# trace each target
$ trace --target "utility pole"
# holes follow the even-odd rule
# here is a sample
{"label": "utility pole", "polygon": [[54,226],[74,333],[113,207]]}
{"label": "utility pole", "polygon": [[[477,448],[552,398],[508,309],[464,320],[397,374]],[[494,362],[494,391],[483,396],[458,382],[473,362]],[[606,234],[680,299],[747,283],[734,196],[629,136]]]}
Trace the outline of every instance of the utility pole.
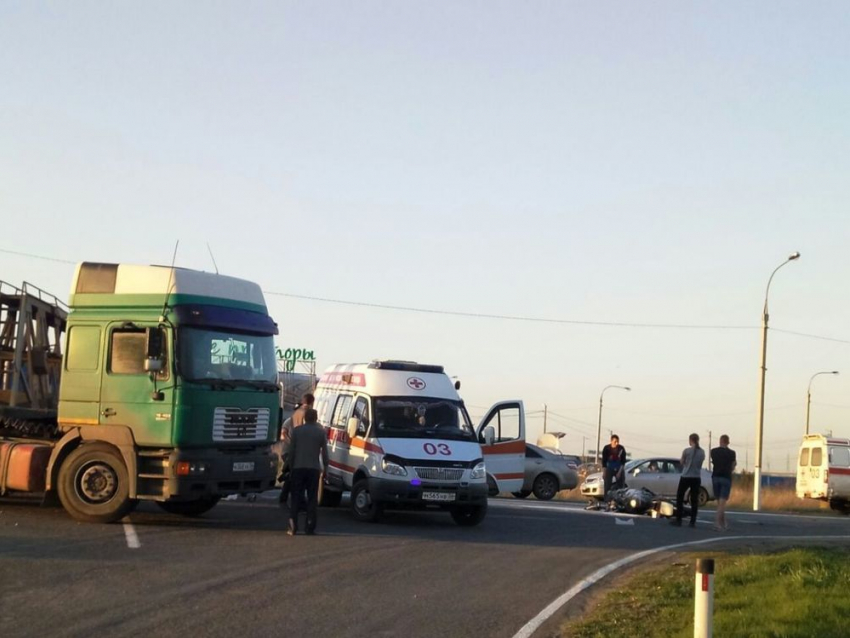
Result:
{"label": "utility pole", "polygon": [[544,435],[547,431],[547,424],[548,408],[546,403],[544,403],[544,418],[543,429]]}
{"label": "utility pole", "polygon": [[709,471],[711,471],[712,467],[711,461],[711,457],[710,453],[712,448],[712,432],[710,429],[708,432],[709,445],[708,446],[709,453],[708,458],[709,456],[708,461]]}
{"label": "utility pole", "polygon": [[581,454],[582,463],[586,463],[585,452],[585,445],[586,437],[582,435],[582,456]]}

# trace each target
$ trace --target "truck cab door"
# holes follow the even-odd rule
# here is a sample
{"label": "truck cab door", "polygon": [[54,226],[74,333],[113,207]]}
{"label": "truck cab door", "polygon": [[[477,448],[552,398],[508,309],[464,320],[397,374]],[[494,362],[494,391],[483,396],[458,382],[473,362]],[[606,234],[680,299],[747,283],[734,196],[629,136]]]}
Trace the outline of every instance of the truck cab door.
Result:
{"label": "truck cab door", "polygon": [[[165,355],[161,370],[157,372],[145,371],[146,351],[146,327],[117,322],[108,325],[106,339],[106,362],[102,379],[99,418],[100,425],[119,425],[131,428],[136,442],[144,446],[172,445],[173,401],[173,376],[167,341],[164,349]],[[153,330],[162,329],[152,325]]]}
{"label": "truck cab door", "polygon": [[[488,481],[491,477],[495,482],[499,492],[513,492],[522,490],[525,471],[525,418],[523,402],[516,400],[499,402],[491,407],[479,425],[477,431],[478,438],[481,445],[488,474]],[[489,425],[495,430],[495,442],[487,446],[483,432]]]}

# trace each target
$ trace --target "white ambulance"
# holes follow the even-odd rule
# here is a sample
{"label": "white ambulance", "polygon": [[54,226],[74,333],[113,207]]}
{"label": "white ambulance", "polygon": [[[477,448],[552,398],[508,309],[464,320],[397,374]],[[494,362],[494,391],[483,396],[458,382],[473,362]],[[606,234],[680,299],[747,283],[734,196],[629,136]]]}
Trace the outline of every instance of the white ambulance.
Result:
{"label": "white ambulance", "polygon": [[329,465],[322,497],[322,505],[338,505],[344,491],[350,491],[352,511],[358,520],[376,521],[386,508],[438,509],[448,511],[458,525],[472,526],[482,521],[486,515],[488,493],[511,492],[521,489],[524,477],[525,449],[524,407],[521,401],[500,402],[489,410],[478,427],[474,427],[458,393],[459,385],[452,382],[441,366],[402,361],[374,361],[369,364],[343,364],[332,366],[322,376],[315,392],[319,421],[327,430],[329,445]]}
{"label": "white ambulance", "polygon": [[850,439],[819,435],[806,435],[802,443],[798,460],[796,488],[797,497],[826,500],[832,509],[850,515]]}

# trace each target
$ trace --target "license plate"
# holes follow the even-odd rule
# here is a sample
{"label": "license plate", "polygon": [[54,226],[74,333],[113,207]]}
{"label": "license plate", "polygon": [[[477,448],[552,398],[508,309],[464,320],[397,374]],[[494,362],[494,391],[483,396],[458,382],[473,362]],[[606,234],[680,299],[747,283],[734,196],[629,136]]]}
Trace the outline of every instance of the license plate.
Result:
{"label": "license plate", "polygon": [[446,492],[426,492],[422,492],[422,499],[428,501],[455,501],[456,497],[456,493]]}
{"label": "license plate", "polygon": [[233,462],[233,472],[246,472],[253,471],[255,466],[254,462]]}

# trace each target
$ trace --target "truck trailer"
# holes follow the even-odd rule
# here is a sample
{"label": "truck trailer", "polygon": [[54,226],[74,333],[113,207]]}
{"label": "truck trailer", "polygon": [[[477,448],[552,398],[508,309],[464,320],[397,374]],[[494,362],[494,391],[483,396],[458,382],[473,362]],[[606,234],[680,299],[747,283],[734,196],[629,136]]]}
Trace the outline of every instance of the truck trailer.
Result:
{"label": "truck trailer", "polygon": [[280,416],[274,336],[278,333],[258,285],[242,279],[174,267],[95,263],[77,265],[67,305],[29,283],[19,287],[0,283],[0,496],[40,494],[46,502],[57,499],[76,520],[104,523],[120,520],[142,500],[154,501],[167,512],[195,516],[210,510],[223,496],[263,491],[274,486],[278,460],[270,448],[279,436]]}

